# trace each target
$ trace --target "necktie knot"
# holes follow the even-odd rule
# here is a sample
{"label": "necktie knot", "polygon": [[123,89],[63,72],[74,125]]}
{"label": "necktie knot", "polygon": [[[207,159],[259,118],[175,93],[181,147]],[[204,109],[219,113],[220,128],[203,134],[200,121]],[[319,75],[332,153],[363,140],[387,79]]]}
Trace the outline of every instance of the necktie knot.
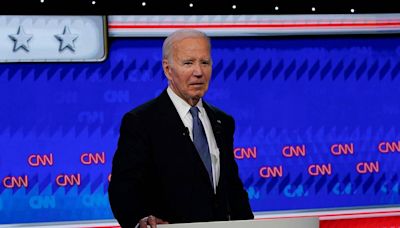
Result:
{"label": "necktie knot", "polygon": [[198,107],[194,107],[196,106],[192,107],[191,107],[189,111],[191,113],[192,117],[197,119],[198,117],[199,110]]}

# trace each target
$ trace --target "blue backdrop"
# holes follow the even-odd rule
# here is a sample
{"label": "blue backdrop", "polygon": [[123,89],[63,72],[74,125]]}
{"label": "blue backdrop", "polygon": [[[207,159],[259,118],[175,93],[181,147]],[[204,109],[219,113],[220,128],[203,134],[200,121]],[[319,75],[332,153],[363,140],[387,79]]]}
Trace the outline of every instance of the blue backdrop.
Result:
{"label": "blue backdrop", "polygon": [[[242,179],[249,194],[253,211],[302,210],[328,208],[393,205],[399,203],[400,122],[400,37],[361,37],[217,38],[213,39],[213,76],[206,100],[233,115],[236,119],[235,152]],[[115,39],[110,41],[109,59],[101,63],[58,63],[0,64],[0,223],[102,219],[113,218],[108,201],[107,190],[112,158],[116,147],[122,115],[136,106],[160,94],[167,84],[161,68],[161,53],[162,39]]]}

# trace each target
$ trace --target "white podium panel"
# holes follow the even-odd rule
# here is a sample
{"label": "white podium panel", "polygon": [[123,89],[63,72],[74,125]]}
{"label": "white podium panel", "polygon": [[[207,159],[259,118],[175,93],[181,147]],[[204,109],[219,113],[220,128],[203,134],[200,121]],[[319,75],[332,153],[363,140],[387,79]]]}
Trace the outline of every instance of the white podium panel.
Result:
{"label": "white podium panel", "polygon": [[294,228],[292,227],[301,228],[319,228],[319,218],[290,218],[288,219],[279,219],[257,220],[251,220],[229,221],[210,222],[200,223],[189,223],[175,224],[159,225],[156,227],[165,228],[205,228],[203,227],[212,228]]}

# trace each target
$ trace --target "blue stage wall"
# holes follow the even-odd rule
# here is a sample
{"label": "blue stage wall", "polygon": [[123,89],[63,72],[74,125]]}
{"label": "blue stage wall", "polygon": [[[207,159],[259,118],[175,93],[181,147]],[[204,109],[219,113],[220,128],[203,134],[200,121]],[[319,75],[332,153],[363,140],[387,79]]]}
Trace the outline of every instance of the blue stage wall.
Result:
{"label": "blue stage wall", "polygon": [[[205,99],[234,116],[236,120],[235,149],[234,153],[254,211],[303,210],[399,205],[400,143],[400,37],[314,37],[268,38],[217,38],[213,40],[213,75],[209,91]],[[0,64],[0,223],[109,219],[113,217],[108,202],[107,188],[122,115],[136,106],[160,94],[167,84],[161,68],[161,53],[162,39],[126,39],[111,39],[108,59],[101,63],[26,63]]]}

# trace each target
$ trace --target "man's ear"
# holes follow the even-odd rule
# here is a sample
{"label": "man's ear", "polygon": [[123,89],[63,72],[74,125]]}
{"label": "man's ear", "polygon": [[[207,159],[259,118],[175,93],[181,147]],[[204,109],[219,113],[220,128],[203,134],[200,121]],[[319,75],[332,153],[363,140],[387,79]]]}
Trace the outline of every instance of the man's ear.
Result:
{"label": "man's ear", "polygon": [[171,80],[172,79],[171,74],[171,66],[168,61],[168,59],[163,59],[162,62],[163,69],[164,73],[168,80]]}

